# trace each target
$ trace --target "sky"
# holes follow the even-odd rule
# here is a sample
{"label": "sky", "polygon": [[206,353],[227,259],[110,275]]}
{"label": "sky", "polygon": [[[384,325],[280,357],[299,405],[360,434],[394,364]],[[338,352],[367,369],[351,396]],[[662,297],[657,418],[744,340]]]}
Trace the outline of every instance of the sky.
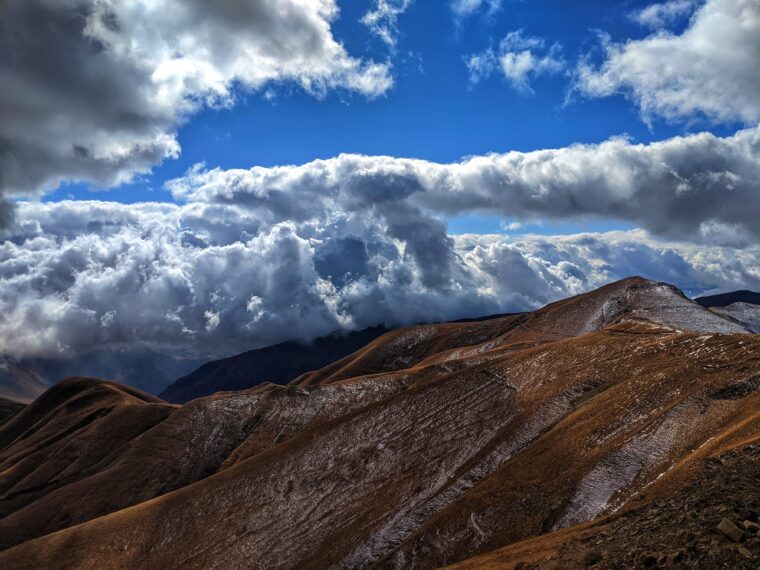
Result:
{"label": "sky", "polygon": [[219,1],[9,0],[0,11],[0,190],[0,354],[57,357],[138,345],[174,354],[211,357],[294,338],[308,340],[337,330],[450,319],[531,308],[633,274],[671,282],[694,295],[760,285],[760,0],[583,1],[515,0]]}

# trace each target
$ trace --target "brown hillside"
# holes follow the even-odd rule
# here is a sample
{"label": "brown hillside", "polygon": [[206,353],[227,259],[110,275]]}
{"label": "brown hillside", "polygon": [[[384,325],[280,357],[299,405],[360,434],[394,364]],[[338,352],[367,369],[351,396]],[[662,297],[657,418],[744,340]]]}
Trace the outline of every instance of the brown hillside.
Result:
{"label": "brown hillside", "polygon": [[[636,504],[642,494],[674,495],[693,481],[705,456],[760,438],[760,337],[686,299],[673,287],[634,278],[526,314],[483,322],[416,327],[384,335],[360,351],[287,387],[270,386],[199,399],[179,408],[151,401],[120,403],[108,414],[113,431],[142,408],[162,410],[163,418],[103,452],[86,448],[90,437],[68,403],[91,388],[64,397],[51,390],[0,430],[12,443],[2,451],[4,473],[17,471],[27,453],[36,459],[17,479],[25,487],[43,486],[19,508],[10,500],[0,531],[15,547],[0,553],[0,566],[19,568],[73,567],[242,568],[431,568],[471,558],[532,537],[561,535],[564,529]],[[48,418],[52,451],[66,438],[87,457],[89,472],[47,492],[41,478],[61,484],[48,462],[34,454],[34,409]],[[7,426],[28,418],[6,435]]]}

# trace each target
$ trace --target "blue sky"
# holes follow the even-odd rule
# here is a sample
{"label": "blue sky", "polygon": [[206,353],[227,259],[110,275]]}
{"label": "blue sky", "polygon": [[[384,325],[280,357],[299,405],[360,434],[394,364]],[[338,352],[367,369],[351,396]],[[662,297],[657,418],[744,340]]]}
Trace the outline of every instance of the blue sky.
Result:
{"label": "blue sky", "polygon": [[[166,181],[183,175],[194,164],[205,163],[207,167],[225,169],[298,164],[348,153],[419,158],[437,162],[452,162],[471,155],[563,147],[575,143],[597,143],[621,134],[643,143],[707,129],[722,136],[736,131],[737,124],[716,124],[695,118],[686,122],[657,119],[645,125],[638,110],[624,95],[592,99],[571,93],[572,68],[582,56],[600,59],[599,32],[606,32],[615,42],[644,37],[651,32],[635,22],[629,15],[652,3],[645,0],[615,2],[592,0],[574,4],[571,10],[560,0],[506,1],[495,14],[483,9],[466,18],[456,18],[447,2],[414,2],[399,18],[397,44],[392,50],[359,23],[372,2],[342,2],[340,17],[333,25],[333,33],[352,55],[392,61],[395,84],[388,92],[374,98],[339,90],[318,98],[292,85],[273,85],[256,92],[237,86],[234,105],[223,108],[207,108],[189,118],[179,131],[180,158],[167,160],[136,181],[94,195],[89,184],[68,182],[45,198],[51,202],[65,198],[113,200],[124,203],[174,200],[163,186]],[[474,85],[469,78],[465,57],[495,46],[507,33],[518,30],[560,45],[568,66],[562,73],[539,77],[533,82],[534,93],[519,93],[497,74]],[[574,221],[524,223],[519,232],[559,234],[631,228],[631,224],[615,221],[582,218]],[[447,218],[450,233],[498,233],[510,220],[495,215],[472,213]],[[689,21],[685,18],[675,21],[670,29],[677,34]]]}

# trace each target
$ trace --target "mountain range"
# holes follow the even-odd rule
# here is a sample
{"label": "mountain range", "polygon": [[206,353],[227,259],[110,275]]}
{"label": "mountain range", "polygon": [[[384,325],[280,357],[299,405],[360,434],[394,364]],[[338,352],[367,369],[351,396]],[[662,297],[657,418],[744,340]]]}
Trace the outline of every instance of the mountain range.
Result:
{"label": "mountain range", "polygon": [[568,568],[594,566],[609,568],[661,565],[754,568],[760,552],[757,525],[760,446],[760,338],[739,320],[689,300],[674,286],[632,277],[531,312],[472,322],[423,325],[385,332],[349,354],[280,386],[269,382],[242,390],[202,396],[180,405],[113,382],[75,376],[57,384],[0,425],[0,566],[10,568],[435,568],[455,563],[464,568]]}

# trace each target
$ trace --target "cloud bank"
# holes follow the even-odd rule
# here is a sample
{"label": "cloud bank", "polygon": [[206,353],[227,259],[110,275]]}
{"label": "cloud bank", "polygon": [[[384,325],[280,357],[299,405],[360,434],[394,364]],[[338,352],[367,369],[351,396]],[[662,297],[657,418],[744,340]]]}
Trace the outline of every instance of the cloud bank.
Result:
{"label": "cloud bank", "polygon": [[[527,309],[636,273],[696,290],[760,287],[759,223],[760,133],[753,128],[724,139],[703,133],[642,146],[617,138],[598,145],[578,145],[562,149],[475,157],[451,165],[386,157],[347,155],[302,165],[225,171],[198,167],[169,185],[180,204],[152,203],[132,205],[96,201],[19,204],[17,218],[0,243],[0,354],[46,357],[127,346],[200,357],[214,357],[294,338],[309,339],[341,329],[355,329],[382,323],[391,326]],[[490,211],[512,219],[601,217],[629,220],[645,230],[564,236],[449,235],[443,216],[475,209]]]}
{"label": "cloud bank", "polygon": [[317,97],[334,88],[352,91],[370,97],[384,93],[392,84],[389,65],[351,56],[332,35],[331,24],[338,14],[336,0],[263,0],[206,2],[198,0],[136,0],[128,2],[105,0],[9,0],[0,9],[0,196],[38,194],[55,188],[63,181],[86,181],[103,188],[126,182],[167,158],[176,157],[180,150],[176,134],[181,122],[204,105],[219,106],[233,104],[235,86],[254,91],[269,83],[294,83]]}
{"label": "cloud bank", "polygon": [[743,130],[724,138],[707,133],[678,137],[650,144],[636,144],[624,138],[614,138],[599,144],[575,145],[558,149],[475,156],[456,163],[442,164],[421,160],[376,156],[346,155],[296,166],[221,171],[196,168],[185,177],[168,184],[177,199],[194,202],[245,205],[266,224],[289,220],[299,224],[317,217],[328,218],[331,211],[368,212],[378,218],[390,221],[422,211],[448,215],[479,211],[520,219],[573,219],[589,217],[627,221],[665,238],[741,246],[756,242],[760,234],[760,186],[760,128]]}

